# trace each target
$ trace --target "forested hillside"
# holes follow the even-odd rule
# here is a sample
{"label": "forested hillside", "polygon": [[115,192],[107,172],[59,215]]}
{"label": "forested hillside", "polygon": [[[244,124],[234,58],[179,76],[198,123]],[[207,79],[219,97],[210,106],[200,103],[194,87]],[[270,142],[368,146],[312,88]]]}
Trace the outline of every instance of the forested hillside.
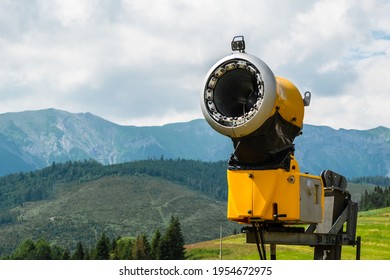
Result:
{"label": "forested hillside", "polygon": [[83,183],[107,176],[119,175],[120,176],[126,175],[145,174],[151,176],[158,177],[181,184],[195,191],[203,193],[216,200],[226,200],[227,196],[226,183],[226,162],[217,162],[207,163],[199,161],[189,160],[165,160],[162,158],[159,160],[146,160],[105,166],[94,160],[90,160],[60,163],[54,163],[49,167],[34,172],[18,173],[0,177],[0,209],[2,214],[0,214],[0,224],[11,220],[6,211],[15,206],[25,202],[42,200],[50,198],[61,183],[67,183],[72,182],[75,184]]}
{"label": "forested hillside", "polygon": [[[14,221],[12,215],[9,211],[12,207],[26,202],[43,200],[51,198],[57,189],[61,187],[61,184],[67,183],[78,184],[87,182],[107,176],[119,175],[117,176],[143,174],[168,180],[185,186],[192,190],[206,195],[214,200],[227,201],[227,187],[226,174],[227,162],[223,161],[215,162],[206,162],[191,160],[178,159],[174,160],[161,158],[158,160],[143,160],[125,163],[110,165],[103,165],[95,160],[73,161],[69,161],[62,163],[54,163],[49,167],[32,172],[18,173],[0,177],[0,224]],[[353,179],[349,182],[357,184],[369,184],[373,186],[379,186],[383,187],[390,186],[390,177],[376,176],[371,177],[367,176]],[[358,190],[363,194],[365,190]]]}
{"label": "forested hillside", "polygon": [[240,226],[226,220],[226,166],[224,162],[208,163],[191,160],[167,160],[161,158],[157,160],[149,160],[105,166],[93,160],[59,163],[54,163],[49,167],[34,172],[20,173],[0,177],[0,254],[9,254],[21,242],[29,238],[36,240],[43,238],[49,242],[75,250],[76,241],[81,241],[91,248],[101,234],[106,233],[111,239],[120,236],[134,236],[146,234],[150,237],[156,229],[163,230],[172,215],[180,218],[186,242],[196,242],[219,237],[220,226],[223,226],[223,235],[229,235]]}

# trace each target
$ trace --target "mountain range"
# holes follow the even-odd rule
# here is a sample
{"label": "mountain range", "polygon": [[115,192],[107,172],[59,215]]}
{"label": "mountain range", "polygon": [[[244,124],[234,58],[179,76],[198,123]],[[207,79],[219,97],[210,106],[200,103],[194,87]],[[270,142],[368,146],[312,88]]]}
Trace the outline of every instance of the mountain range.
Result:
{"label": "mountain range", "polygon": [[[42,110],[0,114],[0,175],[34,170],[48,166],[55,162],[74,161],[88,159],[94,159],[106,165],[144,159],[191,159],[209,162],[223,160],[227,161],[232,151],[233,147],[230,139],[217,133],[202,119],[179,123],[174,123],[161,126],[126,126],[116,124],[89,113],[71,113],[56,109],[47,109]],[[295,145],[296,150],[295,155],[300,165],[301,171],[318,174],[325,169],[330,169],[349,178],[364,176],[390,176],[390,129],[383,127],[379,127],[367,130],[341,129],[336,130],[330,127],[304,124],[303,135],[296,138]]]}

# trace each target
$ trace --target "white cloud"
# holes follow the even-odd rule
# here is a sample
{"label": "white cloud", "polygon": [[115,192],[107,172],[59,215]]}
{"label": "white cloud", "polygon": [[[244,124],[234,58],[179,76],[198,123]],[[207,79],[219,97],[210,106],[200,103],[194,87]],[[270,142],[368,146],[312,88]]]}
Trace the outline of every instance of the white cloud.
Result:
{"label": "white cloud", "polygon": [[0,112],[15,111],[52,107],[72,111],[88,111],[113,121],[128,124],[159,124],[201,117],[198,99],[204,76],[210,66],[223,56],[230,53],[230,41],[234,35],[245,35],[247,51],[262,58],[273,70],[275,74],[283,76],[294,82],[303,91],[310,90],[313,95],[313,104],[307,110],[306,119],[308,123],[350,128],[369,128],[381,125],[390,126],[389,102],[386,97],[390,92],[390,82],[384,75],[389,68],[390,30],[390,1],[337,0],[331,1],[290,1],[286,0],[268,1],[212,1],[156,0],[152,1],[134,0],[113,1],[103,0],[68,1],[58,0],[54,1],[37,0],[33,1],[1,1],[0,6],[0,83]]}
{"label": "white cloud", "polygon": [[92,17],[92,13],[94,12],[94,3],[97,3],[97,1],[89,1],[69,0],[65,1],[59,0],[44,1],[39,1],[41,8],[42,15],[47,19],[59,22],[62,26],[69,26],[83,24],[87,22]]}

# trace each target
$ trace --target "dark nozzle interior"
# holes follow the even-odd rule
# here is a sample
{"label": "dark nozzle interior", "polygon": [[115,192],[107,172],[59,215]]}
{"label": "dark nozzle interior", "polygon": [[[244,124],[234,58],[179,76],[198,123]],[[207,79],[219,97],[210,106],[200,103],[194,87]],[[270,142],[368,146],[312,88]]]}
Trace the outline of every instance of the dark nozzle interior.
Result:
{"label": "dark nozzle interior", "polygon": [[244,69],[235,69],[224,74],[218,81],[214,90],[214,103],[220,113],[227,117],[240,117],[250,110],[256,102],[258,97],[258,88],[255,75]]}

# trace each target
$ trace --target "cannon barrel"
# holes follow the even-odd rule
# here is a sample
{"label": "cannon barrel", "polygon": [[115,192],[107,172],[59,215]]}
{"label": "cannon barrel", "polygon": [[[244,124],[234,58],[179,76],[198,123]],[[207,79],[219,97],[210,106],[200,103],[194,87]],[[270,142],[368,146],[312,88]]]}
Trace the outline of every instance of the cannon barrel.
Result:
{"label": "cannon barrel", "polygon": [[[293,140],[300,134],[303,125],[304,109],[305,104],[300,92],[295,85],[288,80],[274,75],[270,68],[259,58],[241,51],[234,53],[221,59],[213,65],[206,75],[204,85],[201,94],[201,107],[203,115],[210,126],[218,132],[233,139],[234,151],[231,161],[241,165],[273,165],[278,166],[283,163],[288,154],[294,150]],[[310,93],[306,92],[304,97],[310,100]]]}

